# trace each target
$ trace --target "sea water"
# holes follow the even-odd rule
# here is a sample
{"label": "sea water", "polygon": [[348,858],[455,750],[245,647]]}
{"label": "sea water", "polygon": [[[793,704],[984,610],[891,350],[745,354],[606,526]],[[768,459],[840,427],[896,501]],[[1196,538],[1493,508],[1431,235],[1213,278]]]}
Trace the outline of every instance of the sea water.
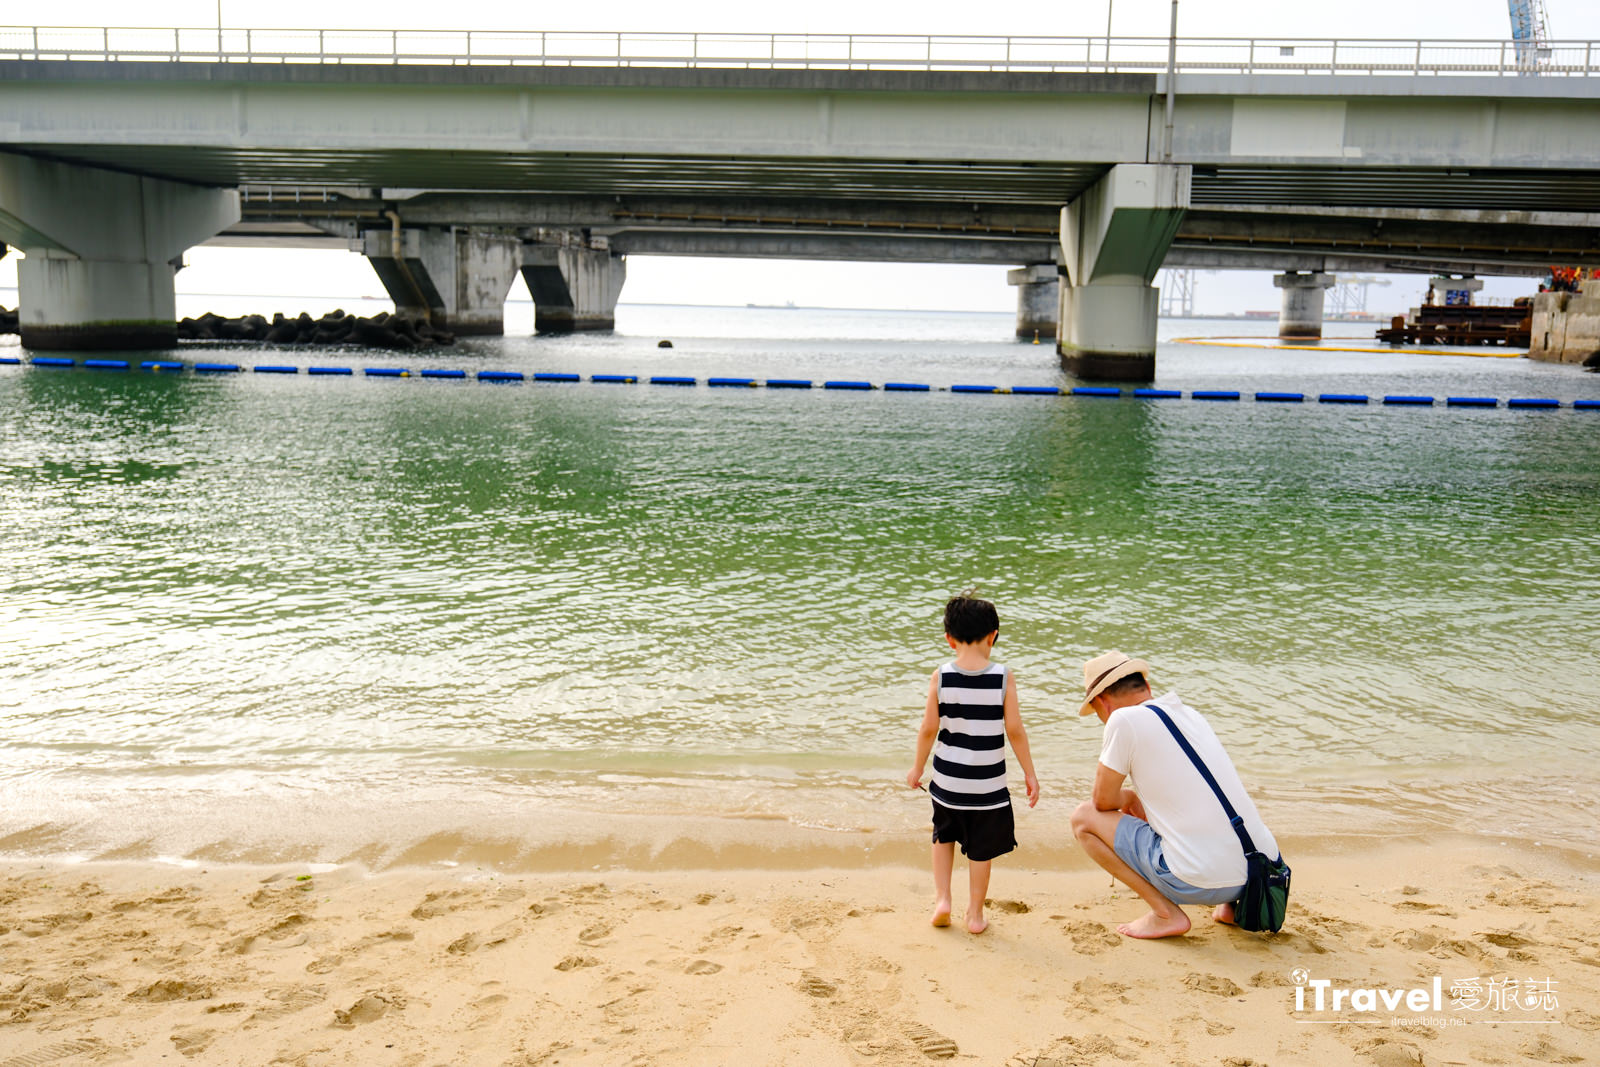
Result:
{"label": "sea water", "polygon": [[[1600,412],[1446,409],[1445,395],[1600,397],[1600,377],[1528,360],[1379,350],[1354,327],[1329,324],[1323,349],[1269,348],[1271,324],[1163,322],[1157,386],[1242,391],[1242,402],[707,388],[707,376],[1069,386],[1050,345],[1014,340],[1009,315],[620,307],[616,333],[537,338],[513,305],[506,335],[419,354],[332,349],[185,348],[177,358],[354,367],[352,378],[0,368],[0,853],[104,855],[365,855],[390,861],[470,853],[475,834],[516,838],[528,824],[576,826],[591,816],[669,820],[736,816],[755,838],[776,821],[848,835],[909,834],[926,822],[925,799],[904,786],[929,672],[948,656],[939,622],[944,599],[969,587],[996,601],[1003,622],[996,656],[1014,667],[1045,797],[1035,825],[1058,832],[1093,775],[1100,725],[1077,716],[1084,659],[1112,647],[1150,660],[1158,691],[1174,689],[1209,717],[1279,833],[1466,831],[1556,840],[1590,832],[1600,810],[1593,769],[1600,752]],[[366,365],[696,376],[696,387],[363,378]],[[1438,395],[1433,408],[1321,405],[1320,392]],[[1254,403],[1253,391],[1304,391],[1307,404]],[[1230,348],[1186,337],[1256,333]]]}

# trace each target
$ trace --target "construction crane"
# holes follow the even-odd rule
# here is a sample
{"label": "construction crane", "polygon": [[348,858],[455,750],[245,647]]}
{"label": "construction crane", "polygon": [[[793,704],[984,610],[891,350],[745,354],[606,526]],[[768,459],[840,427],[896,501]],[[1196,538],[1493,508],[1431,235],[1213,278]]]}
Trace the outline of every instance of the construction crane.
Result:
{"label": "construction crane", "polygon": [[1339,275],[1336,280],[1336,285],[1327,293],[1326,317],[1333,319],[1349,318],[1364,319],[1372,317],[1367,305],[1369,287],[1387,287],[1391,285],[1390,279],[1372,276],[1349,276]]}
{"label": "construction crane", "polygon": [[1548,22],[1544,0],[1508,0],[1513,39],[1518,70],[1526,72],[1537,71],[1550,53],[1549,45]]}

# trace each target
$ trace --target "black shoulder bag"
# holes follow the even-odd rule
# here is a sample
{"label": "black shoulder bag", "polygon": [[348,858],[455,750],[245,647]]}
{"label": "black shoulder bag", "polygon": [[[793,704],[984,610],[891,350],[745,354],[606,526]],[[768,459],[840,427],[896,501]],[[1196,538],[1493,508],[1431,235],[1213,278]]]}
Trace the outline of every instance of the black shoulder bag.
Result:
{"label": "black shoulder bag", "polygon": [[1215,794],[1239,839],[1247,864],[1247,876],[1242,895],[1233,905],[1236,925],[1247,931],[1279,931],[1284,921],[1289,893],[1291,870],[1280,858],[1270,859],[1256,848],[1240,817],[1209,770],[1179,729],[1162,709],[1152,703],[1147,706],[1155,712]]}

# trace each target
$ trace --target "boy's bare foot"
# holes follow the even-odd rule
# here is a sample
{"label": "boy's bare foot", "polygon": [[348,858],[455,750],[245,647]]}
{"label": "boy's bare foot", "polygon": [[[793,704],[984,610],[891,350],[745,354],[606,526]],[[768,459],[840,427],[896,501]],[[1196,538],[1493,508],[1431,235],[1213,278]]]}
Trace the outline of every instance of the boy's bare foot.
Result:
{"label": "boy's bare foot", "polygon": [[1213,920],[1223,924],[1234,925],[1236,921],[1233,905],[1230,902],[1217,906],[1212,915]]}
{"label": "boy's bare foot", "polygon": [[1192,927],[1186,912],[1176,908],[1174,914],[1166,917],[1160,916],[1153,911],[1133,922],[1121,924],[1117,927],[1119,933],[1133,938],[1144,939],[1154,939],[1182,935]]}
{"label": "boy's bare foot", "polygon": [[989,924],[987,920],[981,917],[974,919],[969,919],[967,926],[970,933],[975,935],[983,933],[987,929]]}
{"label": "boy's bare foot", "polygon": [[951,922],[951,905],[947,902],[937,902],[931,920],[931,926],[938,928],[950,927]]}

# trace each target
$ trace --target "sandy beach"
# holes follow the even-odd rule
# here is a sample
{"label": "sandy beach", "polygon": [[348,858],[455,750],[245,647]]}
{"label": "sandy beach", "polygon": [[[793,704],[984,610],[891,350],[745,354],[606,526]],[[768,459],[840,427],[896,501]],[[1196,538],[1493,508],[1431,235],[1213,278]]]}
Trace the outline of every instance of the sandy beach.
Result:
{"label": "sandy beach", "polygon": [[[483,869],[365,871],[354,866],[178,867],[154,863],[9,863],[0,868],[0,1067],[112,1063],[485,1065],[584,1064],[921,1064],[933,1060],[1040,1067],[1086,1064],[1414,1064],[1579,1063],[1600,1055],[1600,871],[1590,858],[1481,840],[1387,843],[1333,839],[1292,853],[1296,889],[1286,930],[1267,937],[1216,926],[1197,908],[1190,936],[1150,944],[1128,941],[1113,926],[1140,913],[1138,900],[1086,866],[1061,870],[997,863],[989,932],[930,928],[927,870],[895,863],[849,869],[627,869],[506,873]],[[1439,978],[1444,1010],[1313,1010],[1318,989],[1432,990]]]}

